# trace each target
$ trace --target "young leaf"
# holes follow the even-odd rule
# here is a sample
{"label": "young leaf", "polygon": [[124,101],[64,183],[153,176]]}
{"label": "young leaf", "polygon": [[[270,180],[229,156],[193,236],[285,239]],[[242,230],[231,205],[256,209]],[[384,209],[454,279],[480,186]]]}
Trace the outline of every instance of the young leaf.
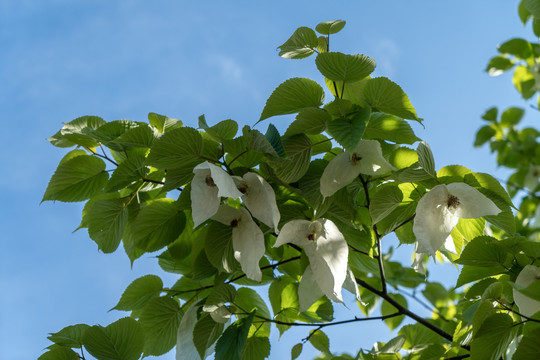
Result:
{"label": "young leaf", "polygon": [[376,64],[374,60],[364,55],[359,54],[349,55],[337,52],[325,52],[318,55],[315,61],[317,67],[323,76],[333,81],[338,81],[346,83],[351,83],[361,80],[369,75],[374,71]]}
{"label": "young leaf", "polygon": [[102,159],[88,155],[82,155],[71,158],[70,160],[60,163],[50,180],[44,195],[42,201],[55,200],[65,202],[76,202],[86,200],[101,190],[104,186],[108,178],[108,174],[105,170],[106,165]]}
{"label": "young leaf", "polygon": [[291,350],[291,360],[294,360],[300,356],[303,348],[303,344],[301,343],[297,343],[299,344],[294,345],[292,349]]}
{"label": "young leaf", "polygon": [[316,31],[323,35],[327,35],[334,34],[342,30],[346,23],[344,20],[335,20],[333,21],[327,21],[319,23],[315,28]]}
{"label": "young leaf", "polygon": [[238,320],[226,329],[217,342],[215,350],[215,360],[242,360],[242,354],[252,322],[254,317],[254,313],[250,313],[249,315]]}
{"label": "young leaf", "polygon": [[321,330],[312,330],[310,334],[309,340],[312,345],[318,350],[326,354],[331,354],[329,346],[329,340],[326,334]]}
{"label": "young leaf", "polygon": [[324,92],[321,86],[312,80],[304,78],[291,78],[278,86],[269,97],[262,112],[261,116],[258,122],[273,116],[296,113],[305,108],[318,108],[323,104],[324,98]]}
{"label": "young leaf", "polygon": [[[384,320],[388,327],[391,331],[395,329],[400,325],[404,318],[404,316],[398,316],[390,318]],[[381,306],[381,315],[385,316],[396,313],[398,310],[394,306],[384,300]],[[407,302],[404,296],[400,294],[391,294],[390,296],[396,301],[403,306],[407,308]]]}
{"label": "young leaf", "polygon": [[92,138],[91,133],[106,123],[102,118],[95,116],[83,116],[63,125],[65,126],[59,131],[63,138],[75,144],[88,148],[93,148],[97,146],[98,142]]}
{"label": "young leaf", "polygon": [[489,62],[486,68],[486,72],[491,76],[498,76],[510,69],[514,66],[514,62],[511,60],[503,56],[494,56]]}
{"label": "young leaf", "polygon": [[145,340],[143,331],[138,322],[131,318],[127,317],[119,320],[105,327],[97,325],[93,326],[86,330],[83,340],[85,349],[93,356],[98,359],[109,360],[113,359],[132,360],[137,360],[142,355]]}
{"label": "young leaf", "polygon": [[184,126],[181,121],[177,119],[170,118],[166,116],[151,112],[148,115],[148,119],[150,124],[157,129],[160,134],[164,133],[170,130]]}
{"label": "young leaf", "polygon": [[318,41],[317,36],[314,31],[310,28],[306,27],[299,27],[293,34],[285,43],[278,47],[280,49],[279,56],[290,59],[300,59],[305,58],[313,54],[318,45]]}

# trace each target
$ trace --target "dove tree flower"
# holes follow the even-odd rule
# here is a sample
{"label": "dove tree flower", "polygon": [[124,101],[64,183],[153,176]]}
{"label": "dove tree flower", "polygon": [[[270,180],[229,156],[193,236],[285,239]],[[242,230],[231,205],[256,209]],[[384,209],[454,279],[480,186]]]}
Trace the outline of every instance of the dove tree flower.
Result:
{"label": "dove tree flower", "polygon": [[248,172],[243,177],[235,176],[233,178],[236,184],[237,188],[242,194],[241,198],[243,202],[247,207],[253,216],[261,221],[270,228],[274,228],[275,232],[278,233],[278,225],[280,218],[280,214],[276,202],[275,193],[266,180],[256,173]]}
{"label": "dove tree flower", "polygon": [[196,227],[213,216],[218,210],[221,197],[230,197],[236,199],[241,197],[242,193],[238,190],[232,177],[219,167],[206,161],[198,165],[193,169],[194,175],[191,184],[191,195],[192,215],[194,223],[194,227]]}
{"label": "dove tree flower", "polygon": [[540,176],[540,166],[532,164],[530,164],[529,167],[528,171],[524,179],[524,186],[530,190],[532,193],[535,190],[538,184]]}
{"label": "dove tree flower", "polygon": [[[277,247],[287,243],[291,243],[302,247],[307,255],[310,264],[303,275],[304,286],[309,286],[315,282],[322,293],[312,301],[316,301],[323,294],[329,298],[337,302],[343,302],[342,297],[341,290],[347,276],[348,247],[343,235],[332,221],[325,219],[319,219],[314,221],[302,220],[292,220],[283,226],[274,246]],[[312,304],[308,304],[314,296],[306,295],[300,306],[301,309],[306,309]],[[304,292],[299,289],[301,295]]]}
{"label": "dove tree flower", "polygon": [[[540,301],[535,300],[522,293],[516,289],[513,289],[513,294],[514,300],[519,309],[519,312],[526,317],[532,317],[535,313],[540,311]],[[526,265],[519,274],[516,279],[515,284],[523,287],[527,287],[537,281],[540,281],[540,267],[532,265]]]}
{"label": "dove tree flower", "polygon": [[[303,312],[307,310],[319,299],[325,294],[318,284],[317,280],[310,265],[308,265],[303,274],[298,289],[299,308],[299,312]],[[357,301],[362,302],[356,281],[351,269],[348,266],[346,277],[342,287],[354,294],[356,297]]]}
{"label": "dove tree flower", "polygon": [[321,193],[324,197],[328,197],[334,194],[335,192],[351,183],[359,174],[372,175],[380,175],[385,174],[396,169],[384,159],[380,143],[375,140],[360,140],[358,144],[352,153],[346,152],[339,154],[328,163],[320,179],[320,187]]}
{"label": "dove tree flower", "polygon": [[242,269],[248,278],[260,282],[262,279],[262,273],[259,267],[259,262],[265,252],[264,235],[245,208],[241,207],[237,209],[227,205],[220,205],[216,214],[211,218],[221,223],[232,227],[232,236],[234,255],[235,259],[240,263]]}
{"label": "dove tree flower", "polygon": [[501,210],[489,199],[476,189],[464,183],[454,183],[447,185],[441,184],[434,187],[421,198],[416,209],[416,214],[414,220],[413,229],[416,239],[416,253],[413,265],[416,271],[423,272],[422,261],[425,253],[435,257],[435,253],[444,246],[450,251],[455,252],[453,241],[450,235],[460,218],[470,219],[490,215],[497,215]]}

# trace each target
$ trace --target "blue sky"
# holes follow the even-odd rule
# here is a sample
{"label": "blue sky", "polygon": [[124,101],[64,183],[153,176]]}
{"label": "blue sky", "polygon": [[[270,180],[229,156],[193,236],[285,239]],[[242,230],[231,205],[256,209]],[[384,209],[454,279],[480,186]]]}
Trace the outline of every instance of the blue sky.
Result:
{"label": "blue sky", "polygon": [[[0,0],[0,109],[3,170],[0,179],[2,206],[0,221],[2,250],[0,257],[0,358],[16,360],[37,358],[47,344],[46,335],[74,323],[108,324],[126,313],[109,312],[131,280],[148,273],[162,275],[167,286],[176,279],[163,273],[150,255],[138,260],[132,270],[125,254],[101,255],[84,230],[71,234],[80,221],[81,204],[39,203],[49,179],[65,151],[53,147],[44,139],[58,131],[62,124],[82,115],[98,115],[109,121],[123,118],[142,122],[151,111],[182,119],[187,126],[196,126],[198,116],[204,113],[210,124],[230,117],[242,124],[254,124],[273,88],[290,77],[308,77],[321,82],[312,59],[298,61],[279,58],[276,49],[300,26],[315,26],[321,20],[346,19],[346,29],[331,38],[332,50],[368,55],[377,61],[376,75],[389,77],[405,89],[420,116],[425,119],[425,129],[414,124],[416,134],[431,145],[438,167],[458,163],[474,170],[499,174],[487,148],[473,149],[474,133],[482,124],[481,115],[489,106],[526,106],[512,87],[510,75],[491,79],[483,70],[499,43],[516,36],[530,38],[533,32],[524,29],[517,16],[517,1],[489,0],[443,2],[428,0],[341,1],[335,4],[319,1],[228,2],[60,0]],[[356,324],[329,331],[332,351],[355,351],[361,346],[368,349],[377,338],[372,333],[373,324]],[[285,335],[279,342],[274,335],[271,360],[289,356],[290,347],[308,334],[300,331]],[[431,265],[433,279],[444,279],[449,286],[456,278],[457,270]],[[280,129],[284,129],[291,117],[269,119]],[[345,319],[357,314],[354,306],[339,311]],[[525,121],[531,125],[535,120],[529,110]],[[303,355],[317,354],[308,344]],[[387,332],[382,331],[380,340],[388,339]],[[400,249],[408,256],[413,248]],[[174,359],[172,352],[162,359]],[[442,272],[450,271],[450,281]],[[266,128],[268,120],[257,126]]]}

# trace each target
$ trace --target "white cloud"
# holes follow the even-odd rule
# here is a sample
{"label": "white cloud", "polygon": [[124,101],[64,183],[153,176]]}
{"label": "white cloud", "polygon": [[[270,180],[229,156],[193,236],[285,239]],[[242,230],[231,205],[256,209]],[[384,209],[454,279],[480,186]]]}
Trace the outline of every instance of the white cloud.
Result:
{"label": "white cloud", "polygon": [[400,51],[399,47],[396,42],[391,39],[386,38],[379,40],[372,55],[372,57],[376,60],[377,64],[377,73],[383,76],[390,78],[396,77],[397,70],[396,65],[400,55]]}

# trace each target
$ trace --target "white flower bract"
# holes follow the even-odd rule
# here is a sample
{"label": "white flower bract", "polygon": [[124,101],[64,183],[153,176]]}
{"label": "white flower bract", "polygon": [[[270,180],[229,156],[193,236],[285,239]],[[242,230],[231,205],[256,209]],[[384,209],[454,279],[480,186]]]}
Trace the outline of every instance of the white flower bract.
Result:
{"label": "white flower bract", "polygon": [[320,179],[320,187],[321,193],[324,197],[328,197],[334,194],[335,192],[351,183],[359,174],[374,175],[381,175],[396,169],[384,159],[380,143],[375,140],[360,140],[353,153],[345,152],[339,154],[328,163]]}
{"label": "white flower bract", "polygon": [[242,207],[238,209],[225,205],[220,205],[216,214],[211,218],[221,223],[232,227],[232,236],[234,255],[235,259],[240,263],[242,269],[248,278],[260,282],[262,279],[262,273],[259,267],[259,262],[265,252],[264,236],[262,232],[246,209]]}
{"label": "white flower bract", "polygon": [[[540,301],[535,300],[518,291],[517,289],[513,289],[513,294],[514,300],[519,309],[519,312],[523,315],[529,317],[540,311]],[[515,284],[523,287],[527,287],[537,281],[540,281],[540,267],[532,265],[526,265],[519,274],[516,279]]]}
{"label": "white flower bract", "polygon": [[269,227],[274,229],[277,234],[278,230],[278,225],[280,218],[280,214],[276,202],[275,193],[266,180],[256,173],[248,172],[242,177],[237,176],[233,177],[238,189],[242,194],[241,198],[253,216]]}
{"label": "white flower bract", "polygon": [[[278,247],[286,243],[291,243],[302,247],[308,257],[310,265],[305,272],[299,287],[299,294],[300,308],[305,310],[323,294],[337,302],[343,302],[341,290],[347,276],[348,247],[343,235],[332,221],[325,219],[319,219],[312,222],[307,220],[292,220],[283,226],[274,246]],[[317,288],[311,285],[314,281],[322,292],[317,296]],[[305,287],[311,287],[311,291],[305,291]]]}
{"label": "white flower bract", "polygon": [[206,161],[196,166],[193,170],[194,176],[191,183],[191,199],[192,215],[194,223],[194,227],[196,227],[213,216],[217,211],[220,204],[220,197],[240,198],[242,194],[237,188],[232,177],[219,167]]}
{"label": "white flower bract", "polygon": [[419,200],[414,220],[413,229],[416,239],[416,254],[413,266],[419,273],[423,271],[422,263],[423,253],[435,257],[435,253],[444,245],[447,250],[455,252],[452,239],[450,235],[460,218],[470,219],[490,215],[497,215],[501,210],[489,199],[476,189],[464,183],[454,183],[447,185],[442,184],[434,187]]}

